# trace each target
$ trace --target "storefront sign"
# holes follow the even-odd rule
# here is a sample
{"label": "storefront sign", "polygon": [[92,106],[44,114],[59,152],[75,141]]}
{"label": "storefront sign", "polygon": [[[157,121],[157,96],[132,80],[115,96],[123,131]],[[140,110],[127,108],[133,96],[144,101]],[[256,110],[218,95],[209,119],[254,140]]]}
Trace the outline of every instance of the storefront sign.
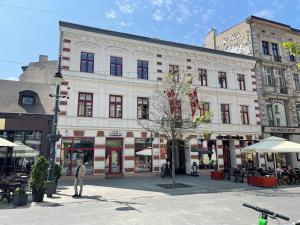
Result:
{"label": "storefront sign", "polygon": [[269,133],[284,133],[295,134],[300,133],[300,128],[296,128],[280,127],[264,127],[264,132]]}
{"label": "storefront sign", "polygon": [[123,135],[123,133],[121,131],[117,130],[115,131],[111,131],[109,134],[110,137],[122,137]]}

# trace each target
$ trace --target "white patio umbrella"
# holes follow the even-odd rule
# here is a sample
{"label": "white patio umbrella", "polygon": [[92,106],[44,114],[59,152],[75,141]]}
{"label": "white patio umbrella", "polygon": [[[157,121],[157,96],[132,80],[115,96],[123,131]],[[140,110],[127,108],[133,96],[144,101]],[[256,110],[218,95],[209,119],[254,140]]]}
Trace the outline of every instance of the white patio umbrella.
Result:
{"label": "white patio umbrella", "polygon": [[[13,157],[37,157],[39,155],[39,151],[36,150],[20,142],[15,142],[13,143],[17,145],[14,147],[13,148]],[[0,148],[0,158],[2,158],[6,157],[6,152],[2,151],[2,148]]]}
{"label": "white patio umbrella", "polygon": [[152,149],[150,148],[146,148],[136,153],[136,155],[145,156],[151,156],[152,154]]}
{"label": "white patio umbrella", "polygon": [[5,139],[1,138],[0,139],[0,147],[17,147],[18,145]]}
{"label": "white patio umbrella", "polygon": [[[272,136],[267,138],[266,138],[261,141],[260,142],[246,147],[241,149],[241,152],[246,153],[250,153],[254,152],[259,153],[273,153],[274,155],[274,166],[276,172],[277,163],[276,162],[276,158],[275,154],[278,153],[300,153],[300,144],[294,142],[288,141],[285,139],[277,137]],[[275,174],[277,178],[277,173],[275,172]]]}

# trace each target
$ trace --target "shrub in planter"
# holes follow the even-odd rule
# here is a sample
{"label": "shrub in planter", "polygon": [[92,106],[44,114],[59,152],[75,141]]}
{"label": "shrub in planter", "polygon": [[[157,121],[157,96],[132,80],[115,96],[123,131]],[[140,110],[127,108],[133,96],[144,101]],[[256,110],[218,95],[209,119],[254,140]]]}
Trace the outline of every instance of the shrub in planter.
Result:
{"label": "shrub in planter", "polygon": [[32,190],[32,196],[33,202],[39,202],[43,201],[44,193],[47,185],[46,181],[47,177],[48,166],[49,164],[45,157],[41,156],[39,157],[38,157],[34,164],[32,168],[30,180],[30,186]]}
{"label": "shrub in planter", "polygon": [[61,178],[62,174],[62,168],[59,164],[55,164],[55,191],[56,193],[56,189],[58,182],[58,180]]}
{"label": "shrub in planter", "polygon": [[25,189],[22,187],[20,187],[16,189],[14,193],[13,204],[15,206],[22,206],[27,204],[28,202],[28,195],[26,193]]}

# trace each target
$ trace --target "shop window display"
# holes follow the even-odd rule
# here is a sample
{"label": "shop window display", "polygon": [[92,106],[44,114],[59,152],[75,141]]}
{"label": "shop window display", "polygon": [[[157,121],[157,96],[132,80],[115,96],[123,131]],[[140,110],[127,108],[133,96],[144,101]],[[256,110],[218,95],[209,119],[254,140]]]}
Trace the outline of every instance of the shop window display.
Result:
{"label": "shop window display", "polygon": [[63,138],[62,141],[62,151],[61,156],[62,170],[62,174],[65,175],[74,175],[76,171],[77,165],[77,161],[78,159],[82,159],[84,164],[86,168],[86,174],[93,174],[94,154],[94,139],[92,138]]}
{"label": "shop window display", "polygon": [[152,146],[151,139],[141,138],[136,138],[135,141],[135,171],[138,172],[151,172],[152,170]]}

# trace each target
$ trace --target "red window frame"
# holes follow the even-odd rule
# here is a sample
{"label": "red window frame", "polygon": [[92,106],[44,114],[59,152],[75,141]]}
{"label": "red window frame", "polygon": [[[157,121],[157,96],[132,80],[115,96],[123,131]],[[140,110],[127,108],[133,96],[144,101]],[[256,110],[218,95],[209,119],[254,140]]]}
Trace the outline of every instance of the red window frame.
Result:
{"label": "red window frame", "polygon": [[200,116],[206,115],[204,114],[208,112],[209,112],[209,103],[207,102],[203,102],[201,103],[200,104]]}
{"label": "red window frame", "polygon": [[[109,95],[109,118],[118,118],[122,118],[123,112],[123,96],[117,95]],[[120,105],[121,105],[121,116],[119,117],[117,115],[117,106]],[[116,99],[113,103],[113,101],[111,101],[111,97],[115,97],[115,99],[118,97],[122,98],[121,99],[121,102],[117,102]],[[110,109],[111,107],[112,104],[114,107],[114,115],[112,115],[112,113]]]}
{"label": "red window frame", "polygon": [[[137,97],[137,118],[140,119],[149,119],[149,98],[143,97]],[[142,111],[142,114],[140,118],[139,116],[139,107],[141,107]],[[147,109],[146,116],[145,113],[144,111],[143,113],[144,109],[143,111],[144,107],[142,106],[147,106]],[[139,100],[143,101],[142,102],[140,105]],[[145,115],[145,116],[144,118],[143,115]]]}
{"label": "red window frame", "polygon": [[229,104],[221,104],[221,115],[222,123],[225,124],[230,124],[230,113]]}
{"label": "red window frame", "polygon": [[[137,61],[137,75],[138,79],[141,79],[148,80],[148,61],[138,60]],[[140,69],[140,73],[139,75],[139,71]],[[140,64],[141,66],[138,65]]]}
{"label": "red window frame", "polygon": [[[122,73],[123,71],[122,67],[123,61],[122,57],[112,56],[110,56],[110,75],[115,76],[122,77]],[[118,66],[120,66],[121,67],[120,74],[118,74]],[[112,67],[114,67],[114,69],[115,73],[112,73]],[[122,63],[118,63],[118,60],[122,61],[120,62]]]}
{"label": "red window frame", "polygon": [[[83,140],[81,139],[92,140],[93,142],[93,147],[95,144],[95,138],[93,137],[62,137],[61,140],[62,151],[60,151],[60,166],[62,163],[61,158],[62,160],[62,154],[64,154],[63,150],[64,151],[69,151],[71,156],[72,154],[73,156],[74,150],[93,151],[95,150],[95,147],[91,148],[74,148],[74,140],[78,139]],[[63,142],[65,140],[72,140],[70,148],[64,147]],[[73,160],[70,160],[69,165],[70,171],[70,175],[68,176],[72,176]],[[93,168],[95,168],[94,165],[95,161],[93,159]],[[92,154],[95,156],[95,153]]]}
{"label": "red window frame", "polygon": [[207,86],[207,70],[205,69],[198,69],[198,72],[200,84],[202,86]]}
{"label": "red window frame", "polygon": [[[81,117],[92,117],[93,115],[93,93],[79,92],[78,95],[78,111],[77,115]],[[80,102],[83,102],[84,106],[84,115],[80,115],[79,112]],[[87,115],[87,111],[86,109],[87,103],[91,103],[91,115]],[[85,99],[83,100],[80,99],[80,95],[83,94],[85,95]],[[91,95],[91,100],[87,100],[86,97],[86,95]]]}
{"label": "red window frame", "polygon": [[249,117],[248,106],[242,105],[240,107],[240,113],[242,124],[247,125],[249,125]]}
{"label": "red window frame", "polygon": [[[94,73],[94,53],[85,52],[81,52],[80,65],[80,72],[93,73]],[[92,65],[92,71],[89,72],[88,70],[88,66],[91,61]],[[83,54],[87,54],[87,55],[86,59],[84,59],[82,58]],[[85,67],[82,67],[82,62],[85,62],[86,63]],[[89,59],[89,55],[92,55],[92,59]]]}
{"label": "red window frame", "polygon": [[219,87],[222,88],[227,88],[227,82],[226,73],[224,72],[219,72],[218,79],[219,77]]}
{"label": "red window frame", "polygon": [[241,74],[236,75],[238,76],[239,87],[241,91],[242,90],[245,91],[245,75]]}

